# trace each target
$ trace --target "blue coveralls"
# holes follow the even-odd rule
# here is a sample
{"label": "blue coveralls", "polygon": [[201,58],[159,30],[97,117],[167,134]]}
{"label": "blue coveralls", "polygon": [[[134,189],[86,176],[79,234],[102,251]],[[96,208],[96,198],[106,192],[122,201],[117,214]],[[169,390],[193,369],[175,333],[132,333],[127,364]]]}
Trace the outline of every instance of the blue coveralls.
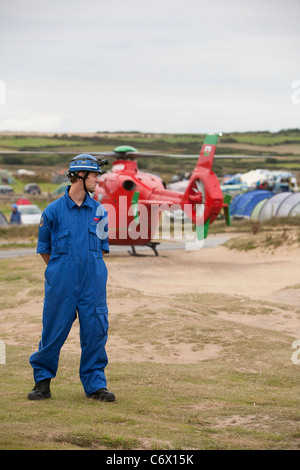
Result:
{"label": "blue coveralls", "polygon": [[35,383],[47,378],[55,377],[58,365],[60,351],[67,337],[78,312],[80,328],[81,357],[79,374],[84,390],[87,395],[106,387],[106,379],[104,371],[108,361],[105,349],[108,327],[108,311],[106,297],[107,270],[103,259],[102,250],[109,252],[109,247],[107,233],[107,213],[103,206],[93,199],[87,194],[83,203],[79,206],[71,200],[68,194],[69,186],[63,197],[49,204],[42,215],[39,231],[37,253],[51,253],[50,259],[45,272],[45,295],[43,313],[43,329],[38,351],[30,355],[30,363],[33,368]]}
{"label": "blue coveralls", "polygon": [[10,218],[10,224],[21,224],[21,215],[19,211],[15,212],[12,212]]}

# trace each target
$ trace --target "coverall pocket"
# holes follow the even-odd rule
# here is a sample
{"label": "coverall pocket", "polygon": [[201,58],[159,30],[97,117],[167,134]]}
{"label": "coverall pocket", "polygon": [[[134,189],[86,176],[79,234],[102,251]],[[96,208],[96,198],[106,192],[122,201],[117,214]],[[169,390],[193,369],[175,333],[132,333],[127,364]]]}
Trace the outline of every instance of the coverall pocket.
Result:
{"label": "coverall pocket", "polygon": [[96,334],[100,337],[102,337],[106,335],[108,331],[108,311],[107,306],[103,306],[99,307],[96,307],[96,311],[95,326],[94,324]]}
{"label": "coverall pocket", "polygon": [[68,253],[69,230],[65,229],[55,233],[52,235],[53,239],[53,243],[55,248],[56,253],[61,254]]}
{"label": "coverall pocket", "polygon": [[101,248],[101,242],[98,237],[96,231],[96,225],[90,225],[89,228],[89,249],[93,251],[97,251],[100,255],[102,255]]}

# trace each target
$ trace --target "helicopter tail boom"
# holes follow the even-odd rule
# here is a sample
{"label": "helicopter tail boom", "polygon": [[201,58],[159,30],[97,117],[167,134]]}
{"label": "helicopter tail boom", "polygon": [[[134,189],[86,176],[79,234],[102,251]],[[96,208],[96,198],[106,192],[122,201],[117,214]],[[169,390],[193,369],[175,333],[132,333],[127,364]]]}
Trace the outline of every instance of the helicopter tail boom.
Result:
{"label": "helicopter tail boom", "polygon": [[219,134],[214,134],[210,135],[210,134],[206,136],[201,149],[199,158],[196,167],[206,168],[211,170],[212,168],[214,158]]}
{"label": "helicopter tail boom", "polygon": [[182,203],[187,205],[189,213],[187,213],[188,217],[198,226],[199,222],[197,218],[196,206],[200,204],[204,204],[204,224],[208,221],[211,223],[215,220],[223,207],[223,196],[218,179],[212,170],[213,162],[218,138],[218,134],[207,135],[201,149],[199,158],[190,178],[189,183],[182,197]]}

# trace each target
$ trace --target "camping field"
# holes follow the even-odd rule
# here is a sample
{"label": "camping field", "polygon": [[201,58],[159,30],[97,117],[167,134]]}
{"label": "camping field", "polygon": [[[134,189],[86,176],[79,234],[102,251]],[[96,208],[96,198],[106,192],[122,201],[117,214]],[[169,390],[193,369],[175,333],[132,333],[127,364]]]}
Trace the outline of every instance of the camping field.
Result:
{"label": "camping field", "polygon": [[[105,258],[108,270],[109,334],[107,348],[109,362],[106,372],[109,387],[116,395],[116,403],[102,403],[86,399],[79,378],[80,347],[78,318],[61,352],[58,373],[51,385],[52,399],[39,402],[28,401],[27,395],[34,385],[28,358],[37,348],[40,337],[44,289],[44,263],[38,255],[33,254],[4,258],[1,253],[18,248],[36,248],[38,226],[0,227],[0,420],[0,449],[5,450],[150,450],[300,450],[300,421],[299,402],[300,380],[300,242],[299,217],[278,219],[261,224],[237,221],[227,228],[223,220],[215,222],[210,229],[208,241],[228,240],[214,247],[193,251],[170,249],[161,241],[158,258],[149,250],[134,258],[126,252],[113,251]],[[11,171],[15,179],[15,198],[1,197],[0,210],[8,219],[13,201],[22,195],[24,183],[38,182],[44,195],[30,199],[42,209],[51,201],[53,191],[58,185],[51,182],[52,171],[65,169],[70,158],[59,151],[70,150],[75,155],[83,151],[109,150],[122,143],[135,146],[139,149],[189,154],[199,153],[204,135],[153,135],[134,133],[99,133],[88,135],[28,135],[0,134],[0,150],[17,152],[0,155],[0,167]],[[223,135],[216,153],[228,155],[228,160],[215,159],[214,170],[221,179],[227,173],[244,172],[252,168],[289,169],[299,176],[300,136],[298,129],[271,133],[267,132]],[[191,171],[196,159],[162,158],[138,160],[139,169],[159,174],[168,184],[173,174]],[[17,178],[18,168],[34,169],[36,176]],[[21,154],[18,150],[40,150],[57,152],[51,155]],[[230,160],[232,154],[259,155],[260,159]]]}
{"label": "camping field", "polygon": [[[188,155],[199,155],[205,134],[157,134],[133,132],[105,132],[66,134],[56,134],[0,132],[0,167],[5,168],[25,168],[32,169],[37,166],[41,169],[52,168],[64,168],[67,164],[72,155],[87,152],[111,151],[119,145],[130,145],[141,151],[156,152],[165,154]],[[216,155],[228,155],[228,159],[222,161],[215,159],[213,169],[219,176],[229,173],[245,172],[258,167],[267,169],[300,172],[300,129],[287,129],[276,132],[262,131],[264,132],[225,133],[219,138]],[[158,157],[150,158],[138,158],[139,169],[145,170],[159,174],[167,183],[173,174],[192,171],[195,165],[195,158],[188,158],[180,159],[176,158]],[[231,159],[230,155],[255,156],[255,159]],[[34,154],[35,151],[45,152],[45,154]],[[71,152],[70,156],[59,152]],[[24,150],[28,153],[19,153]],[[10,152],[4,155],[1,152]],[[41,182],[45,181],[42,175]]]}
{"label": "camping field", "polygon": [[[131,257],[125,252],[113,252],[106,257],[108,272],[109,336],[107,347],[109,362],[107,369],[108,388],[116,394],[116,403],[104,403],[88,400],[84,395],[78,375],[80,352],[78,319],[74,323],[69,337],[61,352],[58,374],[52,382],[52,399],[40,402],[31,402],[26,398],[33,385],[32,372],[27,358],[37,347],[40,335],[43,298],[43,263],[38,254],[0,260],[1,340],[5,346],[7,356],[1,360],[0,449],[159,449],[163,450],[180,449],[289,449],[300,450],[299,386],[300,356],[300,293],[299,268],[300,250],[299,227],[290,225],[283,230],[282,226],[262,228],[258,231],[228,229],[231,238],[225,245],[191,252],[178,249],[161,251],[158,258],[149,251],[138,257]],[[222,236],[217,231],[208,237],[215,238]]]}

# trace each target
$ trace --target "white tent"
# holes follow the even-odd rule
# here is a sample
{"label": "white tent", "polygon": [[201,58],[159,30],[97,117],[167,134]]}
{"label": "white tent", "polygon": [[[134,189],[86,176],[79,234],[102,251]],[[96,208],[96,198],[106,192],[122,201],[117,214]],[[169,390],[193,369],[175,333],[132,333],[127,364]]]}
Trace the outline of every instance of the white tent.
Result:
{"label": "white tent", "polygon": [[245,173],[240,176],[241,181],[246,183],[249,189],[250,188],[256,188],[257,184],[262,182],[267,181],[270,176],[270,172],[266,170],[261,169],[257,169],[255,170],[250,170],[249,172]]}
{"label": "white tent", "polygon": [[259,214],[259,221],[264,221],[269,219],[277,215],[277,213],[278,209],[285,199],[291,196],[294,193],[286,192],[281,192],[268,199],[261,209],[260,213]]}
{"label": "white tent", "polygon": [[286,198],[283,202],[279,207],[276,216],[279,217],[284,217],[290,215],[293,210],[299,205],[300,201],[300,192],[296,193],[291,193],[290,197]]}

